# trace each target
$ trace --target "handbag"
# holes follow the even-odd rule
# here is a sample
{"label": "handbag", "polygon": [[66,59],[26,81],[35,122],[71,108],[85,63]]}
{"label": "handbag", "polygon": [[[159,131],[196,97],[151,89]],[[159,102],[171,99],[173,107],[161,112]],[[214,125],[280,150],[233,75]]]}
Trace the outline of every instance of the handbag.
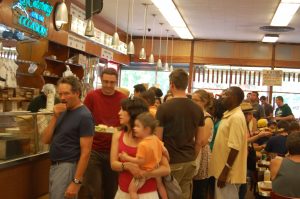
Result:
{"label": "handbag", "polygon": [[170,175],[162,177],[162,180],[164,185],[169,199],[181,199],[182,197],[182,192],[181,187],[180,187],[178,182],[177,181],[172,175]]}

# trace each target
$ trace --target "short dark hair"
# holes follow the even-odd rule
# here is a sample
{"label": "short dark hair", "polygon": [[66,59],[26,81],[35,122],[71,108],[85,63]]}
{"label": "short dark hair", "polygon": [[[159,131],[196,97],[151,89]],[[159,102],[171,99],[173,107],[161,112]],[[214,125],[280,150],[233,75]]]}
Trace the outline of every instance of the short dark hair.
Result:
{"label": "short dark hair", "polygon": [[134,91],[136,92],[140,92],[141,93],[146,91],[146,87],[142,84],[137,84],[135,85],[134,86]]}
{"label": "short dark hair", "polygon": [[298,132],[292,132],[292,133],[288,135],[286,142],[286,146],[289,153],[289,154],[294,155],[300,155],[300,131],[296,131]]}
{"label": "short dark hair", "polygon": [[[135,120],[138,115],[144,112],[148,112],[148,106],[145,101],[145,100],[139,97],[135,97],[131,98],[123,99],[121,102],[121,106],[124,111],[128,112],[129,116],[130,116],[130,120],[129,124],[131,129],[133,129]],[[129,130],[125,127],[122,128],[126,131],[128,131]]]}
{"label": "short dark hair", "polygon": [[151,87],[147,90],[154,92],[156,97],[160,98],[161,97],[163,96],[163,93],[161,89],[153,86]]}
{"label": "short dark hair", "polygon": [[105,68],[101,73],[100,78],[101,76],[101,80],[104,74],[105,74],[117,76],[116,77],[118,80],[118,75],[117,71],[113,68]]}
{"label": "short dark hair", "polygon": [[261,100],[265,100],[268,99],[264,96],[261,96],[260,99]]}
{"label": "short dark hair", "polygon": [[277,128],[280,129],[280,128],[284,129],[285,132],[289,133],[290,129],[290,125],[289,122],[282,120],[280,120],[277,125]]}
{"label": "short dark hair", "polygon": [[259,97],[259,93],[256,91],[252,91],[252,93],[255,93],[257,97]]}
{"label": "short dark hair", "polygon": [[298,121],[291,121],[290,124],[290,130],[289,128],[290,132],[299,131],[300,131],[300,126]]}
{"label": "short dark hair", "polygon": [[188,73],[183,69],[175,69],[174,72],[173,70],[169,76],[169,79],[170,83],[173,83],[177,89],[182,90],[186,90],[186,89],[188,85]]}
{"label": "short dark hair", "polygon": [[149,127],[151,129],[151,133],[154,134],[155,128],[158,126],[158,122],[151,113],[147,112],[145,112],[140,114],[139,114],[136,119],[137,120],[141,122],[144,127]]}
{"label": "short dark hair", "polygon": [[81,97],[82,93],[82,85],[80,81],[79,81],[77,77],[73,76],[65,76],[67,77],[63,77],[58,80],[57,85],[62,84],[69,84],[71,87],[72,92],[77,92],[79,93],[79,97]]}
{"label": "short dark hair", "polygon": [[155,103],[155,94],[151,91],[147,90],[149,91],[142,92],[140,96],[142,98],[151,106],[153,106]]}
{"label": "short dark hair", "polygon": [[283,102],[284,101],[282,96],[277,96],[276,99],[281,100]]}
{"label": "short dark hair", "polygon": [[244,99],[244,94],[243,90],[239,87],[235,86],[231,86],[233,87],[228,88],[232,90],[234,97],[236,97],[238,105],[240,105]]}

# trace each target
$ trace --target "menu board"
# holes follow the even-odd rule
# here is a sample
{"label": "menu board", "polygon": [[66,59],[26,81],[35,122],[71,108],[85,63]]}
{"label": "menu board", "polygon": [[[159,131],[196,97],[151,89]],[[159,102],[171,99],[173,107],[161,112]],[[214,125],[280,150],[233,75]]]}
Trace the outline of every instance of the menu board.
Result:
{"label": "menu board", "polygon": [[281,70],[263,70],[263,85],[268,86],[280,86],[282,85],[283,71]]}

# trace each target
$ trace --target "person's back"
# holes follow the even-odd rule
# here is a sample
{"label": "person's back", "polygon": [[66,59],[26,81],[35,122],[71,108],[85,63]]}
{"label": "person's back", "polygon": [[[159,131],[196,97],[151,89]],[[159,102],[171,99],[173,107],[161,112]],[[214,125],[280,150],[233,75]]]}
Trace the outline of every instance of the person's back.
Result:
{"label": "person's back", "polygon": [[195,160],[195,152],[194,147],[195,143],[194,139],[197,131],[198,126],[203,122],[203,113],[201,110],[194,102],[187,98],[174,98],[164,103],[158,108],[157,117],[160,122],[160,125],[164,127],[163,134],[163,139],[165,146],[168,150],[170,155],[170,163],[179,163],[191,161]]}
{"label": "person's back", "polygon": [[275,179],[273,179],[272,184],[272,191],[281,195],[291,197],[295,197],[299,198],[300,196],[299,181],[300,183],[300,164],[299,162],[295,162],[289,159],[285,158],[282,161],[280,168],[277,174]]}

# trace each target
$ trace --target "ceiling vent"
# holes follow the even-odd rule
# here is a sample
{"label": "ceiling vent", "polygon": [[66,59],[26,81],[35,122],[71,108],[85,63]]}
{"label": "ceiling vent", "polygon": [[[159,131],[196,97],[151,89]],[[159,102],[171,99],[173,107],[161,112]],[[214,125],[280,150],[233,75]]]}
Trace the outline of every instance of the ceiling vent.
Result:
{"label": "ceiling vent", "polygon": [[287,26],[261,26],[259,29],[266,32],[289,32],[295,30],[295,28]]}

